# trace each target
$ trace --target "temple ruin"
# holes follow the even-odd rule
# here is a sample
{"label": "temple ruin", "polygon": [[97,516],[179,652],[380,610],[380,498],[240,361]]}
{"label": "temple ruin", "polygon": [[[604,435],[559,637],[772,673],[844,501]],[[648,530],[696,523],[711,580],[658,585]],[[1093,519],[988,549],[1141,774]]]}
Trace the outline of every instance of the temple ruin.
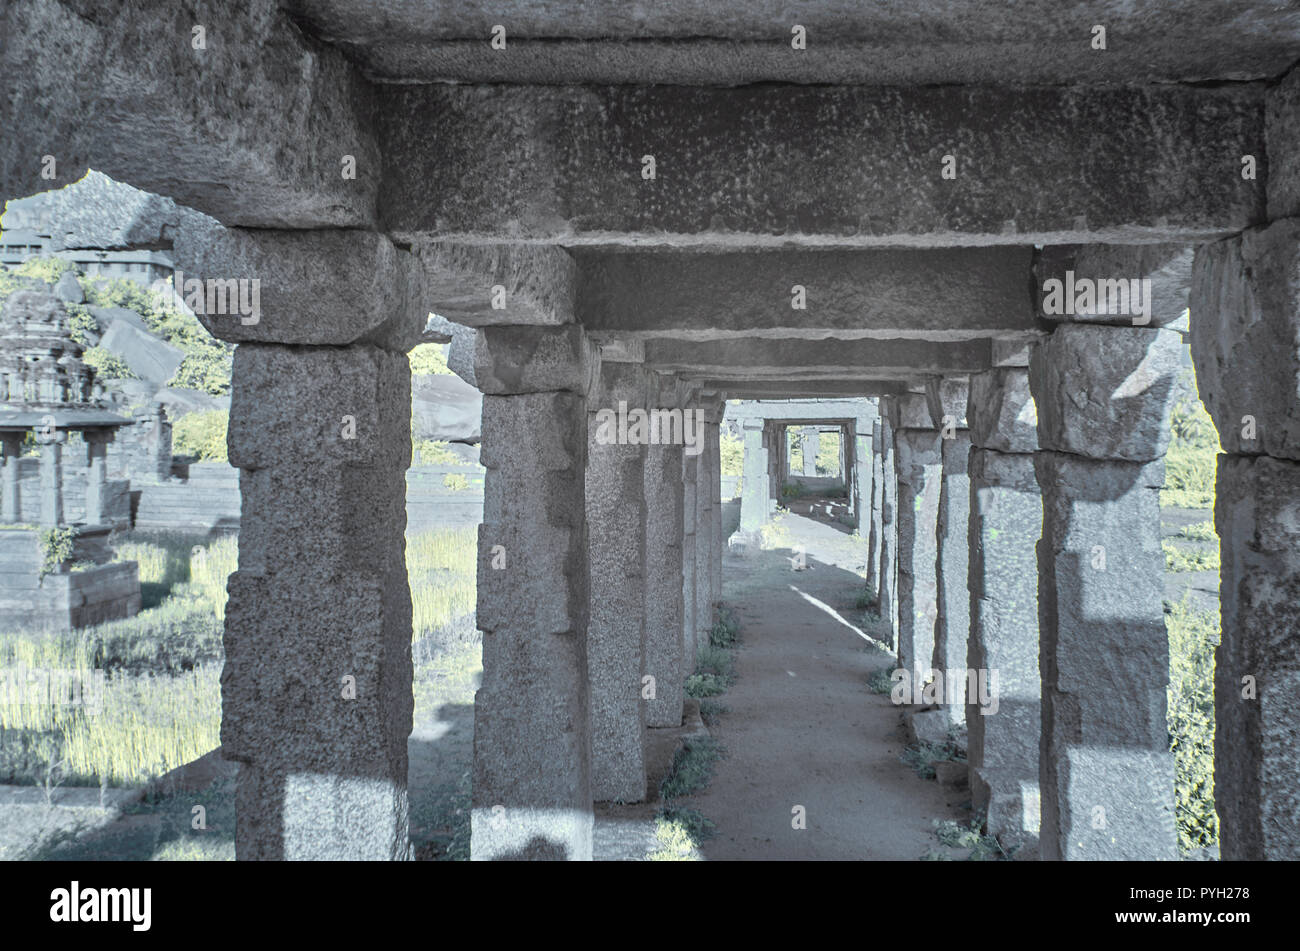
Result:
{"label": "temple ruin", "polygon": [[[474,710],[473,858],[592,858],[593,803],[644,795],[646,732],[682,722],[681,679],[720,597],[722,551],[763,527],[785,474],[784,429],[823,426],[841,432],[849,503],[903,670],[999,669],[999,712],[946,702],[941,716],[970,730],[972,788],[995,834],[1034,845],[1044,860],[1177,858],[1158,521],[1174,376],[1187,332],[1200,390],[1222,438],[1215,517],[1222,542],[1222,640],[1217,665],[1215,778],[1223,859],[1300,859],[1300,119],[1300,12],[1263,1],[1114,5],[1065,17],[1053,4],[868,6],[758,2],[733,9],[685,1],[629,11],[604,3],[408,5],[254,0],[196,14],[193,5],[129,0],[110,13],[59,0],[33,0],[6,11],[0,195],[13,199],[76,182],[89,167],[159,196],[113,239],[119,250],[164,248],[188,276],[260,283],[259,319],[225,308],[199,317],[235,350],[229,448],[243,497],[238,571],[228,579],[222,753],[239,763],[237,850],[240,859],[402,859],[408,857],[407,738],[412,726],[411,596],[403,558],[411,393],[406,351],[421,341],[451,342],[451,367],[483,393],[481,463],[487,468],[477,587],[484,671]],[[623,405],[701,414],[703,447],[597,439],[597,414]],[[721,533],[718,429],[728,414],[742,426],[745,451],[741,529],[733,540]],[[355,677],[356,699],[339,698],[342,676]]]}

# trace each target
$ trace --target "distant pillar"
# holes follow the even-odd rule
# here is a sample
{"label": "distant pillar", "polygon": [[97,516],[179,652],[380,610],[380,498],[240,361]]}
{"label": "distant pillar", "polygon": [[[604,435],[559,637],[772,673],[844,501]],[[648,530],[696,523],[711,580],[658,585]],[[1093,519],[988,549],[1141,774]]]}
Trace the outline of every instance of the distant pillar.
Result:
{"label": "distant pillar", "polygon": [[967,470],[971,444],[969,431],[963,428],[950,432],[946,429],[941,439],[942,469],[938,519],[937,612],[933,666],[943,673],[944,694],[940,701],[950,724],[959,725],[965,721],[965,675],[970,624],[968,576],[970,483]]}
{"label": "distant pillar", "polygon": [[768,518],[768,493],[769,483],[767,450],[765,444],[765,427],[762,418],[747,418],[742,422],[743,444],[743,480],[741,498],[740,523],[737,535],[740,539],[757,544],[757,534]]}
{"label": "distant pillar", "polygon": [[802,475],[806,477],[813,477],[817,476],[816,461],[820,446],[820,435],[815,427],[804,427],[800,431],[802,462]]}
{"label": "distant pillar", "polygon": [[21,508],[19,468],[23,438],[21,433],[6,433],[2,435],[3,453],[3,481],[0,491],[0,521],[7,523],[16,523],[21,521]]}
{"label": "distant pillar", "polygon": [[896,466],[898,482],[898,659],[900,667],[909,671],[914,692],[928,678],[932,667],[937,609],[937,526],[942,467],[942,450],[940,432],[932,427],[924,397],[917,394],[904,394],[898,400],[898,427],[895,434]]}
{"label": "distant pillar", "polygon": [[107,432],[91,430],[83,433],[87,451],[87,480],[85,500],[85,522],[90,525],[101,525],[104,520],[104,495],[106,480],[106,448],[111,435]]}
{"label": "distant pillar", "polygon": [[49,435],[40,437],[40,479],[41,499],[40,516],[42,525],[48,527],[56,527],[64,523],[62,480],[62,446],[67,434],[57,431]]}

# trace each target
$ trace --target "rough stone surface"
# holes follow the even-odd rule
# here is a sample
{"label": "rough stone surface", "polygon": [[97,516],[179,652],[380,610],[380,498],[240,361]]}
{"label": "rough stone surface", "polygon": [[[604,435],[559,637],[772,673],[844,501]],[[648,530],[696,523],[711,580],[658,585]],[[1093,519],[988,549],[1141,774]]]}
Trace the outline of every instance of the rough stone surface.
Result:
{"label": "rough stone surface", "polygon": [[[472,858],[591,859],[593,822],[590,762],[591,739],[587,645],[589,598],[584,482],[589,413],[585,398],[565,391],[484,397],[482,463],[486,467],[483,523],[479,528],[478,625],[483,632],[483,677],[475,699]],[[493,568],[494,557],[505,555],[505,568]]]}
{"label": "rough stone surface", "polygon": [[1176,7],[1107,7],[1105,21],[1114,36],[1124,37],[1101,54],[1079,39],[1079,27],[1048,0],[1017,4],[975,3],[958,11],[935,1],[912,4],[903,18],[892,8],[844,2],[825,2],[799,9],[798,21],[807,29],[808,52],[791,54],[790,8],[777,0],[765,0],[725,9],[701,0],[685,0],[628,11],[612,4],[557,0],[511,11],[506,56],[484,41],[501,18],[498,6],[476,0],[449,9],[436,4],[383,0],[360,8],[343,0],[295,0],[289,7],[313,29],[347,46],[370,73],[387,80],[498,83],[644,83],[740,85],[759,82],[921,85],[1000,82],[1046,84],[1268,78],[1291,66],[1299,29],[1290,9],[1255,0],[1233,6],[1233,30],[1223,30],[1223,9],[1217,2],[1189,2]]}
{"label": "rough stone surface", "polygon": [[[689,339],[792,337],[807,341],[796,346],[825,355],[832,366],[908,364],[915,359],[923,372],[928,360],[967,353],[958,347],[917,346],[928,341],[951,343],[997,332],[1033,330],[1032,302],[1025,299],[1024,280],[1033,258],[1026,247],[983,248],[742,251],[704,255],[682,251],[647,253],[577,253],[581,269],[578,317],[592,330],[654,332]],[[765,365],[782,351],[754,342],[736,355],[736,365]],[[839,351],[844,342],[830,338],[911,337],[915,339],[880,340]],[[804,309],[792,307],[794,286],[804,287]]]}
{"label": "rough stone surface", "polygon": [[[972,448],[967,431],[958,430],[952,438],[941,439],[942,468],[937,527],[937,609],[933,663],[934,669],[946,672],[965,669],[967,658],[967,642],[970,625],[970,601],[967,587],[968,559],[967,539],[970,499],[970,480],[967,474],[968,457]],[[955,702],[943,706],[953,724],[963,723],[965,716],[964,704],[959,696]]]}
{"label": "rough stone surface", "polygon": [[1169,657],[1162,602],[1164,562],[1159,535],[1159,490],[1164,480],[1163,462],[1097,461],[1054,451],[1035,454],[1036,473],[1043,493],[1043,526],[1039,549],[1039,618],[1043,713],[1040,764],[1042,858],[1174,858],[1178,854],[1173,819],[1172,755],[1168,751],[1166,708]]}
{"label": "rough stone surface", "polygon": [[[224,313],[208,313],[195,307],[196,315],[212,335],[232,342],[269,342],[318,345],[343,345],[359,342],[406,350],[418,343],[432,302],[414,255],[395,246],[386,236],[363,230],[264,231],[201,224],[177,229],[173,254],[177,267],[184,272],[184,281],[258,281],[258,315],[242,313],[228,301]],[[236,304],[244,302],[240,294],[230,294]]]}
{"label": "rough stone surface", "polygon": [[170,381],[185,358],[184,351],[163,341],[123,320],[118,320],[113,323],[100,341],[100,346],[121,358],[136,376],[156,387],[163,385]]}
{"label": "rough stone surface", "polygon": [[580,327],[571,325],[560,328],[533,326],[505,327],[483,327],[476,336],[475,376],[478,388],[485,394],[509,394],[565,390],[585,394],[591,391],[599,377],[599,359]]}
{"label": "rough stone surface", "polygon": [[1200,395],[1214,420],[1225,452],[1242,455],[1265,453],[1276,458],[1300,459],[1300,219],[1286,219],[1198,249],[1193,280],[1190,341]]}
{"label": "rough stone surface", "polygon": [[898,658],[900,667],[911,672],[913,688],[928,678],[933,658],[937,609],[937,523],[942,467],[941,438],[936,430],[899,429],[895,436],[898,495],[897,516],[898,550]]}
{"label": "rough stone surface", "polygon": [[421,439],[466,442],[477,442],[481,437],[482,394],[456,376],[440,374],[413,378],[412,384],[412,434]]}
{"label": "rough stone surface", "polygon": [[1143,462],[1162,458],[1168,446],[1170,416],[1176,393],[1176,379],[1181,367],[1182,337],[1175,331],[1065,323],[1035,349],[1028,378],[1038,417],[1038,440],[1041,448],[1099,459],[1119,459]]}
{"label": "rough stone surface", "polygon": [[599,425],[590,413],[586,478],[586,507],[590,585],[590,604],[587,639],[588,680],[590,687],[592,797],[597,801],[641,802],[646,792],[646,767],[644,753],[645,710],[642,695],[646,643],[645,622],[646,508],[643,495],[645,446],[606,444],[597,438]]}
{"label": "rough stone surface", "polygon": [[[206,49],[193,49],[191,32],[199,17],[192,8],[149,0],[131,0],[111,8],[37,0],[8,10],[1,67],[9,80],[8,94],[0,105],[0,126],[25,147],[0,154],[0,196],[27,196],[50,186],[42,177],[41,155],[55,154],[58,185],[78,181],[89,167],[217,217],[226,223],[267,229],[372,226],[382,170],[381,154],[371,131],[374,106],[370,87],[340,51],[303,35],[272,0],[251,0],[206,23]],[[343,177],[343,156],[356,157],[356,178]],[[103,123],[87,121],[87,116],[112,116],[111,135]],[[49,37],[60,37],[58,56],[49,55]]]}
{"label": "rough stone surface", "polygon": [[892,406],[882,405],[882,470],[881,547],[878,601],[881,617],[888,620],[896,651],[897,649],[898,623],[898,486],[895,443],[895,432],[887,416],[893,412]]}
{"label": "rough stone surface", "polygon": [[695,536],[698,528],[698,467],[694,459],[682,452],[680,477],[683,484],[683,533],[682,550],[683,648],[686,672],[691,673],[695,668],[697,649],[705,632],[701,632],[698,625],[697,590],[701,583],[701,566],[697,561],[699,550]]}
{"label": "rough stone surface", "polygon": [[[1136,326],[1165,327],[1180,319],[1187,309],[1195,248],[1184,244],[1156,244],[1134,245],[1095,244],[1047,247],[1035,259],[1036,295],[1040,316],[1049,321],[1076,322]],[[1084,280],[1091,282],[1098,297],[1094,313],[1055,314],[1043,307],[1047,292],[1044,283],[1049,280],[1059,281],[1067,297],[1071,279],[1076,293]],[[1108,301],[1128,305],[1123,312],[1105,313],[1100,297],[1104,293]],[[1148,302],[1140,284],[1136,300],[1132,295],[1132,280],[1146,281],[1151,296]],[[1150,303],[1150,313],[1142,313],[1145,303]],[[1116,280],[1124,284],[1106,284]]]}
{"label": "rough stone surface", "polygon": [[973,448],[969,460],[970,499],[968,584],[970,608],[970,628],[967,669],[985,672],[990,704],[968,695],[966,713],[974,808],[987,810],[990,831],[1005,843],[1027,844],[1030,833],[1036,839],[1038,826],[1025,830],[1022,786],[1029,783],[1037,793],[1041,711],[1040,697],[1037,541],[1041,533],[1042,506],[1032,454],[1011,454]]}
{"label": "rough stone surface", "polygon": [[763,424],[759,418],[745,421],[743,428],[744,452],[740,532],[744,534],[755,533],[767,520],[767,511],[769,498],[767,473],[768,453],[763,441]]}
{"label": "rough stone surface", "polygon": [[655,678],[655,697],[645,702],[646,727],[676,727],[682,724],[683,682],[687,674],[682,636],[683,628],[683,483],[681,477],[681,445],[648,445],[644,475],[646,510],[646,589],[645,594],[646,674]]}
{"label": "rough stone surface", "polygon": [[881,576],[881,563],[884,545],[882,524],[884,496],[884,462],[886,453],[883,441],[882,420],[878,417],[872,423],[870,444],[876,449],[870,455],[871,468],[868,549],[868,587],[875,591],[878,608]]}
{"label": "rough stone surface", "polygon": [[[600,242],[619,232],[647,235],[647,242],[733,241],[739,233],[782,243],[805,236],[830,236],[841,244],[1007,243],[1009,234],[1021,245],[1153,239],[1194,241],[1240,229],[1263,218],[1263,192],[1224,172],[1223,155],[1264,154],[1264,88],[1258,84],[1211,87],[1098,85],[1019,88],[938,86],[926,88],[750,86],[730,89],[665,86],[484,86],[403,84],[384,87],[380,123],[386,175],[380,209],[391,233],[478,234]],[[943,156],[951,146],[937,143],[962,143],[955,155],[958,186],[940,176]],[[642,179],[642,156],[656,156],[656,179]],[[965,177],[979,188],[960,187]]]}
{"label": "rough stone surface", "polygon": [[1293,67],[1285,77],[1268,91],[1266,102],[1266,134],[1268,161],[1267,195],[1268,199],[1268,218],[1273,221],[1289,217],[1300,216],[1300,164],[1296,163],[1300,151],[1300,71]]}
{"label": "rough stone surface", "polygon": [[[1296,649],[1298,635],[1295,609],[1300,583],[1300,465],[1293,461],[1220,455],[1218,466],[1215,520],[1221,543],[1222,638],[1216,660],[1215,800],[1220,819],[1220,850],[1224,860],[1300,859],[1300,778],[1295,741],[1300,732],[1300,666]],[[1246,677],[1253,678],[1254,692],[1246,690]]]}
{"label": "rough stone surface", "polygon": [[468,326],[507,325],[558,325],[573,322],[577,267],[569,253],[562,248],[547,245],[500,242],[485,244],[422,240],[414,245],[428,295],[427,305],[442,316]]}
{"label": "rough stone surface", "polygon": [[967,415],[972,445],[1005,453],[1029,453],[1038,450],[1037,413],[1030,389],[1028,369],[1023,368],[1000,368],[971,376]]}
{"label": "rough stone surface", "polygon": [[[409,370],[405,356],[367,347],[314,349],[249,344],[236,350],[229,441],[231,463],[243,470],[239,569],[230,577],[226,621],[222,730],[223,756],[240,762],[237,796],[236,855],[242,859],[400,859],[409,849],[406,797],[407,739],[412,726],[411,605],[404,560],[405,470],[409,462]],[[355,421],[354,439],[347,436],[346,415]]]}

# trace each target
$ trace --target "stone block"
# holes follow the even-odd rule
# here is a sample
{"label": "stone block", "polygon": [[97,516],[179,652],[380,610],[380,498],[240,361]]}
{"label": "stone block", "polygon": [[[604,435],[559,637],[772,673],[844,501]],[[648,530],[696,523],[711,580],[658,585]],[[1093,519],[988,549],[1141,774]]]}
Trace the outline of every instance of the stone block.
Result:
{"label": "stone block", "polygon": [[934,429],[935,425],[928,399],[924,393],[904,393],[890,400],[890,424],[893,429]]}
{"label": "stone block", "polygon": [[1193,282],[1190,342],[1200,395],[1215,423],[1224,451],[1240,455],[1265,453],[1276,458],[1300,459],[1300,288],[1300,218],[1282,220],[1198,249]]}
{"label": "stone block", "polygon": [[169,382],[184,359],[184,352],[125,321],[119,320],[113,322],[100,341],[102,348],[120,357],[136,376],[154,386],[161,386]]}
{"label": "stone block", "polygon": [[895,435],[898,495],[898,580],[899,630],[898,657],[900,666],[911,670],[914,684],[920,682],[932,665],[937,611],[937,523],[942,467],[941,438],[936,430],[900,429]]}
{"label": "stone block", "polygon": [[[1300,167],[1296,158],[1300,153],[1300,71],[1293,67],[1281,80],[1270,87],[1266,95],[1265,126],[1267,161],[1267,185],[1268,219],[1274,221],[1290,217],[1300,216]],[[1255,154],[1256,162],[1263,166],[1262,156]]]}
{"label": "stone block", "polygon": [[1169,441],[1169,422],[1181,360],[1181,336],[1174,331],[1129,327],[1113,327],[1065,323],[1035,349],[1028,379],[1038,415],[1038,436],[1040,448],[1100,459],[1148,461],[1163,457]]}
{"label": "stone block", "polygon": [[1049,246],[1038,253],[1035,263],[1036,289],[1040,315],[1048,321],[1105,324],[1134,327],[1164,327],[1179,319],[1187,309],[1194,248],[1183,244],[1108,245],[1108,244]]}
{"label": "stone block", "polygon": [[599,374],[599,359],[580,327],[569,325],[562,327],[523,326],[481,328],[476,337],[475,376],[479,390],[485,394],[497,395],[557,391],[568,391],[585,395],[590,392]]}
{"label": "stone block", "polygon": [[1044,860],[1177,860],[1178,854],[1174,807],[1174,759],[1167,750],[1148,750],[1108,747],[1070,746],[1053,750],[1044,781],[1054,786],[1042,788],[1042,813],[1040,846]]}
{"label": "stone block", "polygon": [[683,610],[683,564],[682,560],[683,486],[681,479],[681,446],[653,445],[647,448],[644,482],[646,506],[646,589],[645,593],[646,673],[656,679],[655,698],[646,701],[646,723],[648,727],[674,727],[682,724],[683,680],[687,674],[682,638]]}
{"label": "stone block", "polygon": [[966,417],[970,427],[970,438],[973,446],[1005,453],[1031,453],[1038,449],[1038,416],[1029,385],[1029,373],[1027,368],[996,368],[971,377]]}
{"label": "stone block", "polygon": [[412,433],[415,438],[459,442],[477,442],[481,437],[482,394],[456,375],[439,375],[412,377]]}
{"label": "stone block", "polygon": [[1300,588],[1300,465],[1289,460],[1219,455],[1215,520],[1221,541],[1222,638],[1216,656],[1215,796],[1220,820],[1220,847],[1224,860],[1300,859],[1300,703],[1300,665],[1295,648],[1300,635],[1294,610]]}

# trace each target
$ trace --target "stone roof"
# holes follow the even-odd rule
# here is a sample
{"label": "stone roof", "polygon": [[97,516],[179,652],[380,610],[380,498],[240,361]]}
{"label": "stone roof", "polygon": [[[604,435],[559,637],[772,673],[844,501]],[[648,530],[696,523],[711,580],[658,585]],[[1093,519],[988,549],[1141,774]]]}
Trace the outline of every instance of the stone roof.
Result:
{"label": "stone roof", "polygon": [[0,229],[9,230],[27,229],[51,237],[55,250],[73,248],[115,249],[164,241],[183,213],[173,201],[116,181],[91,168],[79,182],[68,186],[9,201],[0,220]]}

